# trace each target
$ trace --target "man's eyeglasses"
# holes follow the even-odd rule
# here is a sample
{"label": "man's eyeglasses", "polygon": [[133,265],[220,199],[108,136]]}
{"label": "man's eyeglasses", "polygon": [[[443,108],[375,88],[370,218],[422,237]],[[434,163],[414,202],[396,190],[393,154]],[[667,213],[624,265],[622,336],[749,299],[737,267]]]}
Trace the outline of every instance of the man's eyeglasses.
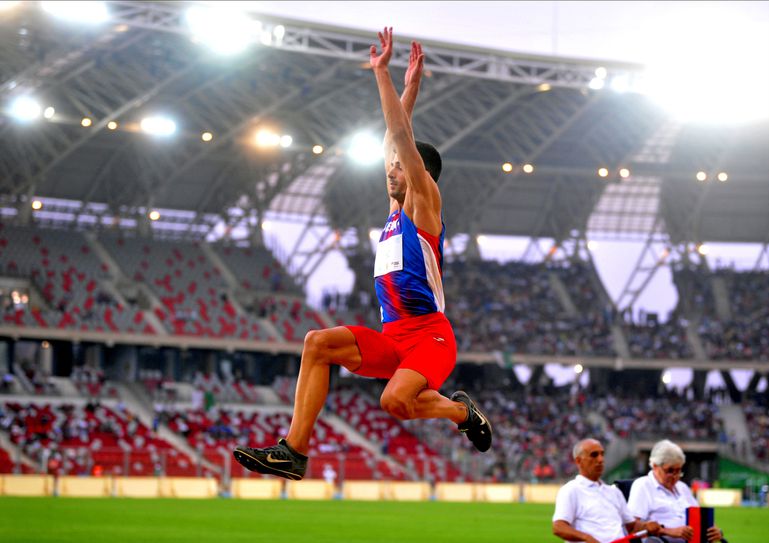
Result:
{"label": "man's eyeglasses", "polygon": [[680,467],[669,467],[667,468],[661,468],[665,474],[670,475],[676,475],[680,476],[682,473],[682,468]]}

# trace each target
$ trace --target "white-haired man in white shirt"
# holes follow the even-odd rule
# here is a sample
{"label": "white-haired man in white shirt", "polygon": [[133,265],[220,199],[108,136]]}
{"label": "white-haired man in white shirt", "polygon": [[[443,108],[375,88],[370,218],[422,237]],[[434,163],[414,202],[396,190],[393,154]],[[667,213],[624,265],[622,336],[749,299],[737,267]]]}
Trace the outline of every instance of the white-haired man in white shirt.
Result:
{"label": "white-haired man in white shirt", "polygon": [[574,445],[573,456],[579,470],[579,475],[559,489],[553,519],[553,533],[558,537],[570,542],[601,543],[609,543],[628,534],[644,530],[653,535],[659,533],[659,525],[655,522],[644,522],[635,518],[628,509],[627,504],[620,490],[614,486],[608,485],[600,479],[604,468],[604,450],[599,441],[592,439],[585,439]]}
{"label": "white-haired man in white shirt", "polygon": [[[628,501],[628,508],[635,518],[655,521],[661,525],[660,534],[670,543],[683,543],[691,540],[693,533],[692,528],[686,525],[686,511],[688,507],[698,507],[699,505],[687,484],[680,480],[685,459],[685,455],[679,446],[668,440],[662,440],[655,444],[651,452],[649,462],[651,470],[646,476],[636,479],[632,485]],[[723,537],[722,531],[714,525],[707,530],[708,542],[722,541]]]}

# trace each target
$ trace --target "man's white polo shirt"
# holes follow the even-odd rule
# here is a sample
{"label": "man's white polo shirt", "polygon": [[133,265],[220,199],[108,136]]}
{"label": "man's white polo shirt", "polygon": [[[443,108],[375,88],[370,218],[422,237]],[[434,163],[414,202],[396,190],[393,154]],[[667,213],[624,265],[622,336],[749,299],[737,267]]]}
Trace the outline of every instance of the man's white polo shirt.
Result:
{"label": "man's white polo shirt", "polygon": [[[633,515],[643,520],[653,520],[666,527],[671,528],[686,526],[686,509],[691,506],[697,507],[699,505],[688,486],[680,480],[675,484],[672,492],[664,487],[656,478],[652,470],[647,476],[636,479],[632,484],[628,502],[628,508]],[[671,541],[683,541],[678,539],[671,539]]]}
{"label": "man's white polo shirt", "polygon": [[601,481],[595,482],[577,474],[576,478],[562,486],[558,491],[553,521],[564,520],[577,530],[589,534],[602,543],[607,543],[625,536],[624,524],[635,522],[635,518],[629,511],[624,498],[620,490]]}

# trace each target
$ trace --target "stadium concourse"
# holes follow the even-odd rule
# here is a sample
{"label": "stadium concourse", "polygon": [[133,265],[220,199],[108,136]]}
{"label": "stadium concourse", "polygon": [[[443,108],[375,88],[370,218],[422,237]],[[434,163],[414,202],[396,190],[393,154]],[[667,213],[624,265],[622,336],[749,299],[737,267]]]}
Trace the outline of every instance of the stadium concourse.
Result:
{"label": "stadium concourse", "polygon": [[[371,37],[346,29],[252,15],[246,56],[218,57],[205,49],[206,36],[194,35],[192,2],[107,2],[100,24],[78,32],[35,3],[24,2],[2,13],[0,78],[0,374],[0,493],[120,495],[222,495],[280,497],[283,483],[255,477],[231,460],[236,445],[267,446],[288,431],[303,339],[308,331],[347,323],[380,326],[372,282],[371,230],[382,227],[381,114],[366,60]],[[445,160],[441,181],[447,237],[443,274],[447,308],[460,351],[457,366],[442,392],[465,389],[477,399],[495,427],[494,447],[480,455],[445,421],[400,421],[379,406],[382,383],[333,370],[330,393],[310,444],[309,486],[286,486],[288,496],[304,487],[314,497],[415,498],[553,502],[553,489],[575,475],[571,446],[590,435],[605,444],[607,481],[645,474],[650,446],[660,438],[673,439],[687,451],[685,479],[701,490],[720,486],[722,503],[766,505],[769,464],[769,191],[769,126],[764,120],[728,128],[682,124],[633,88],[640,65],[515,54],[426,41],[426,79],[413,117],[417,137],[435,143]],[[589,238],[645,243],[624,292],[614,298],[596,269]],[[662,269],[671,274],[678,301],[669,315],[637,312],[643,290]],[[756,265],[748,270],[712,266],[706,243],[750,243],[759,248]],[[504,262],[481,258],[484,236],[527,237],[529,247],[521,258]],[[308,289],[317,271],[330,263],[333,273],[354,275],[351,288],[311,302]],[[391,61],[400,82],[409,57],[405,39]],[[553,364],[574,371],[564,383],[549,372]],[[286,247],[276,235],[292,229],[298,233]],[[685,385],[674,386],[674,371],[688,373]],[[747,382],[739,381],[732,370],[747,372]]]}

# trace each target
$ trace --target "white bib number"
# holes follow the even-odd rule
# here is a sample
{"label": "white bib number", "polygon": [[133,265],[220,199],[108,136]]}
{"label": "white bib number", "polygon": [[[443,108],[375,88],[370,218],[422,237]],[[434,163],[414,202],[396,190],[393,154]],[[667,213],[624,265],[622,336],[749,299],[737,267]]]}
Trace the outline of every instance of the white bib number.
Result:
{"label": "white bib number", "polygon": [[394,271],[398,271],[403,269],[403,258],[402,235],[398,234],[378,243],[375,264],[374,277],[382,276]]}

